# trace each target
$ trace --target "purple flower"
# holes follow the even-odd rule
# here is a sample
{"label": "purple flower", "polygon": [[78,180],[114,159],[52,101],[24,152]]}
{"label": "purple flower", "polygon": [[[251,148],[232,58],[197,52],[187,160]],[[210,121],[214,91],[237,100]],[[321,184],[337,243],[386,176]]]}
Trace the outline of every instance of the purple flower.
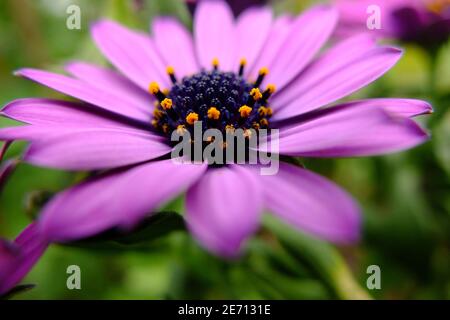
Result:
{"label": "purple flower", "polygon": [[20,234],[14,242],[9,242],[0,238],[0,296],[6,293],[17,284],[21,281],[21,280],[29,271],[44,252],[46,250],[48,243],[38,234],[36,224],[31,224]]}
{"label": "purple flower", "polygon": [[[238,15],[251,6],[262,5],[266,4],[269,1],[265,0],[226,0],[226,1],[231,8],[234,14]],[[195,9],[197,5],[200,1],[206,1],[204,0],[186,0],[185,2],[187,3],[189,8],[191,12],[195,12]]]}
{"label": "purple flower", "polygon": [[[450,2],[447,0],[351,0],[334,0],[340,13],[340,21],[337,30],[337,34],[344,35],[350,35],[359,32],[370,31],[381,37],[392,38],[407,42],[414,42],[428,49],[434,49],[448,40],[450,33]],[[370,8],[377,5],[380,10],[380,29],[368,30],[367,23],[369,16],[374,13]]]}
{"label": "purple flower", "polygon": [[410,117],[431,112],[431,106],[426,102],[407,99],[375,99],[335,104],[338,100],[351,94],[380,77],[398,61],[402,52],[395,48],[379,46],[367,34],[353,37],[318,55],[334,30],[338,17],[336,11],[328,7],[316,7],[295,18],[285,15],[274,19],[269,8],[248,9],[235,22],[229,6],[221,1],[201,1],[196,11],[193,36],[173,18],[158,18],[152,24],[152,36],[128,29],[112,21],[101,21],[92,26],[93,40],[118,71],[111,70],[82,62],[72,62],[66,68],[70,76],[24,68],[15,73],[82,101],[74,102],[34,98],[16,100],[4,107],[2,114],[27,125],[0,130],[0,140],[27,140],[31,145],[22,160],[35,165],[70,170],[101,170],[100,174],[55,196],[43,209],[35,226],[41,239],[51,242],[66,242],[92,236],[114,227],[128,229],[169,200],[186,191],[186,220],[190,230],[199,243],[214,253],[227,257],[236,257],[245,240],[257,230],[263,210],[268,210],[297,228],[334,242],[352,242],[358,239],[360,231],[360,215],[358,207],[349,195],[333,183],[305,169],[282,162],[277,175],[261,176],[257,166],[232,164],[220,167],[204,164],[175,164],[168,156],[172,149],[168,136],[175,130],[190,130],[198,120],[223,132],[230,129],[265,128],[280,129],[280,153],[288,156],[311,157],[342,157],[378,155],[411,148],[427,140],[428,136]]}

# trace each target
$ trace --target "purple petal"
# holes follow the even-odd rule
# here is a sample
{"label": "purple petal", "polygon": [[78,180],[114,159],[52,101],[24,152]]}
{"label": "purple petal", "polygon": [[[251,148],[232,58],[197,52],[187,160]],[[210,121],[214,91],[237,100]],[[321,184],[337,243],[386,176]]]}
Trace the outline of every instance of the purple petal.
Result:
{"label": "purple petal", "polygon": [[372,36],[365,34],[360,34],[340,42],[324,53],[314,61],[292,82],[283,90],[276,92],[271,99],[271,103],[276,109],[288,104],[307,89],[318,85],[322,81],[339,70],[350,65],[357,59],[367,55],[370,51],[376,48],[376,43]]}
{"label": "purple petal", "polygon": [[95,105],[109,111],[128,117],[142,121],[147,122],[150,120],[150,115],[151,107],[143,104],[136,104],[133,100],[127,99],[127,96],[116,94],[113,92],[100,90],[99,88],[83,81],[62,75],[34,69],[21,69],[15,73],[49,87],[55,90],[81,100]]}
{"label": "purple petal", "polygon": [[225,1],[219,0],[212,1],[201,1],[198,5],[195,13],[194,24],[194,31],[197,55],[200,66],[209,69],[211,68],[213,59],[218,58],[221,70],[230,71],[233,69],[235,60],[235,30],[233,13]]}
{"label": "purple petal", "polygon": [[279,139],[280,153],[294,156],[317,157],[339,157],[377,155],[394,152],[410,148],[422,143],[428,139],[427,134],[413,121],[407,118],[393,117],[381,108],[363,108],[356,106],[347,106],[335,107],[315,112],[311,114],[301,122],[281,130],[281,134]]}
{"label": "purple petal", "polygon": [[263,183],[265,204],[268,209],[281,218],[299,229],[313,234],[330,241],[337,242],[350,242],[355,241],[359,238],[360,230],[360,213],[358,207],[351,197],[338,186],[324,178],[307,170],[289,164],[281,163],[279,172],[275,175],[269,176],[261,176]]}
{"label": "purple petal", "polygon": [[266,7],[254,7],[244,11],[237,20],[236,25],[237,44],[236,51],[236,55],[237,61],[235,65],[235,70],[238,70],[239,63],[240,59],[245,58],[247,61],[246,71],[251,69],[268,37],[272,24],[272,12],[270,8]]}
{"label": "purple petal", "polygon": [[16,168],[20,161],[17,159],[13,159],[5,161],[5,163],[1,164],[0,169],[0,194],[3,189],[5,185],[9,178]]}
{"label": "purple petal", "polygon": [[261,50],[259,55],[256,60],[252,65],[250,73],[255,77],[256,77],[259,69],[263,67],[270,67],[272,64],[290,32],[293,21],[293,18],[289,15],[284,14],[276,18],[271,26],[269,34]]}
{"label": "purple petal", "polygon": [[39,222],[43,229],[43,233],[51,240],[61,242],[89,237],[114,227],[127,228],[134,226],[140,220],[167,201],[182,192],[198,179],[204,172],[206,168],[204,165],[174,164],[171,159],[144,164],[107,175],[79,185],[69,189],[59,194],[44,208]]}
{"label": "purple petal", "polygon": [[48,242],[42,238],[37,225],[33,223],[26,228],[12,244],[4,242],[0,243],[0,295],[5,294],[20,282],[32,268],[45,251],[48,245]]}
{"label": "purple petal", "polygon": [[119,95],[125,99],[129,100],[133,105],[142,106],[148,111],[154,100],[151,94],[146,90],[144,90],[136,85],[124,76],[110,69],[97,66],[96,65],[80,61],[73,61],[66,65],[65,70],[75,77],[103,91],[111,93],[113,95]]}
{"label": "purple petal", "polygon": [[166,17],[162,18],[160,17],[153,20],[152,28],[155,44],[159,48],[164,59],[167,65],[172,65],[175,69],[176,75],[181,78],[185,76],[190,75],[198,71],[199,67],[196,58],[194,46],[192,37],[190,33],[180,22],[173,18]]}
{"label": "purple petal", "polygon": [[102,129],[89,129],[70,132],[68,133],[64,131],[57,135],[33,142],[31,146],[25,155],[24,160],[36,165],[69,170],[90,170],[111,168],[133,164],[157,158],[170,152],[171,148],[167,145],[155,139],[153,135],[145,134],[141,132],[129,132],[110,129]]}
{"label": "purple petal", "polygon": [[[269,66],[265,66],[259,65],[258,67],[269,67],[270,72],[267,78],[267,83],[274,83],[280,90],[299,74],[310,62],[326,42],[330,36],[334,28],[337,21],[337,13],[333,8],[324,6],[318,6],[305,12],[293,22],[289,32],[279,50],[271,62]],[[267,40],[270,44],[271,37]]]}
{"label": "purple petal", "polygon": [[421,100],[412,99],[390,98],[380,98],[376,99],[370,99],[350,102],[343,104],[349,106],[357,106],[361,108],[380,108],[384,110],[390,114],[394,116],[410,118],[426,114],[431,114],[433,110],[432,106],[428,102]]}
{"label": "purple petal", "polygon": [[133,123],[128,119],[113,113],[106,112],[94,106],[81,103],[58,100],[31,98],[25,98],[12,101],[1,110],[0,114],[14,120],[37,126],[50,127],[83,128],[112,128],[126,130],[138,130],[133,125],[142,127],[143,123]]}
{"label": "purple petal", "polygon": [[188,191],[186,202],[187,218],[189,229],[202,245],[216,254],[228,257],[233,257],[237,255],[243,241],[256,231],[259,224],[262,200],[261,195],[261,187],[257,177],[254,173],[240,166],[231,166],[218,169],[210,169],[199,182]]}
{"label": "purple petal", "polygon": [[0,141],[11,141],[18,140],[35,141],[40,140],[44,138],[55,137],[62,133],[66,133],[73,132],[73,129],[62,127],[58,127],[55,131],[55,127],[51,127],[37,126],[28,125],[26,126],[20,126],[14,127],[0,128]]}
{"label": "purple petal", "polygon": [[[290,93],[286,93],[285,100],[276,102],[282,106],[274,115],[274,119],[285,119],[321,107],[345,97],[369,84],[374,81],[390,69],[401,57],[402,51],[394,48],[384,47],[377,47],[355,59],[348,61],[348,64],[343,65],[337,70],[331,68],[329,74],[303,86],[301,76],[297,81],[299,84],[291,89]],[[347,50],[353,50],[353,47],[347,47]],[[291,94],[295,91],[295,97]]]}
{"label": "purple petal", "polygon": [[155,45],[149,36],[143,33],[131,30],[115,22],[107,20],[103,20],[94,24],[91,29],[92,36],[97,45],[102,52],[115,67],[136,84],[145,90],[147,90],[150,83],[154,81],[158,82],[162,87],[166,87],[170,85],[169,78],[165,71],[166,66],[161,58]]}

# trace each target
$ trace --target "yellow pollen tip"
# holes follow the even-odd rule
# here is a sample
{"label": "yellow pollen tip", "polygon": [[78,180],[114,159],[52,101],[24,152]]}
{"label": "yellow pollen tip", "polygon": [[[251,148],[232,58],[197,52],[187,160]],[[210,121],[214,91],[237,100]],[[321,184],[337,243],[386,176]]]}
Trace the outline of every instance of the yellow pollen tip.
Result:
{"label": "yellow pollen tip", "polygon": [[243,57],[240,61],[240,65],[245,66],[247,65],[247,60],[244,58]]}
{"label": "yellow pollen tip", "polygon": [[165,89],[161,92],[165,93],[163,94],[167,96],[169,94],[170,90],[169,89]]}
{"label": "yellow pollen tip", "polygon": [[214,67],[218,67],[219,66],[219,62],[218,58],[214,58],[212,61],[213,68]]}
{"label": "yellow pollen tip", "polygon": [[199,117],[197,113],[193,112],[189,113],[186,117],[186,122],[190,125],[192,125],[196,122],[196,120],[197,122]]}
{"label": "yellow pollen tip", "polygon": [[162,127],[162,129],[164,133],[168,133],[169,129],[169,125],[168,124],[164,124]]}
{"label": "yellow pollen tip", "polygon": [[239,111],[241,117],[244,118],[248,117],[251,113],[252,112],[252,108],[246,105],[244,105],[240,107],[238,111]]}
{"label": "yellow pollen tip", "polygon": [[168,66],[166,69],[166,71],[169,75],[173,75],[175,72],[175,70],[173,66]]}
{"label": "yellow pollen tip", "polygon": [[263,126],[267,127],[269,124],[268,120],[264,118],[260,120],[260,125]]}
{"label": "yellow pollen tip", "polygon": [[264,76],[268,74],[269,73],[269,69],[265,67],[261,68],[259,71],[259,75],[264,75]]}
{"label": "yellow pollen tip", "polygon": [[166,110],[171,109],[172,107],[172,100],[168,98],[165,98],[161,103],[162,108]]}
{"label": "yellow pollen tip", "polygon": [[186,125],[178,125],[176,131],[177,129],[177,133],[181,135],[186,131],[185,126]]}
{"label": "yellow pollen tip", "polygon": [[158,126],[158,121],[155,119],[154,118],[151,122],[152,126],[155,128],[159,127]]}
{"label": "yellow pollen tip", "polygon": [[269,93],[273,94],[276,90],[276,86],[273,84],[268,84],[266,89]]}
{"label": "yellow pollen tip", "polygon": [[160,89],[159,90],[159,86],[157,82],[151,82],[149,86],[149,92],[152,94],[156,94],[158,93]]}
{"label": "yellow pollen tip", "polygon": [[230,124],[228,125],[226,125],[226,132],[231,133],[233,133],[235,130],[234,126]]}
{"label": "yellow pollen tip", "polygon": [[260,90],[258,89],[260,88],[253,88],[250,92],[250,94],[253,98],[256,102],[257,101],[262,98],[262,94]]}
{"label": "yellow pollen tip", "polygon": [[260,128],[260,124],[256,122],[253,122],[252,125],[253,128],[258,130]]}
{"label": "yellow pollen tip", "polygon": [[209,119],[218,120],[220,116],[220,112],[217,108],[213,107],[212,107],[208,109],[207,114],[207,115]]}
{"label": "yellow pollen tip", "polygon": [[153,115],[154,117],[159,119],[163,114],[163,112],[159,109],[154,109],[153,111]]}
{"label": "yellow pollen tip", "polygon": [[245,129],[244,132],[244,134],[243,134],[245,138],[250,138],[252,135],[252,130],[250,129]]}

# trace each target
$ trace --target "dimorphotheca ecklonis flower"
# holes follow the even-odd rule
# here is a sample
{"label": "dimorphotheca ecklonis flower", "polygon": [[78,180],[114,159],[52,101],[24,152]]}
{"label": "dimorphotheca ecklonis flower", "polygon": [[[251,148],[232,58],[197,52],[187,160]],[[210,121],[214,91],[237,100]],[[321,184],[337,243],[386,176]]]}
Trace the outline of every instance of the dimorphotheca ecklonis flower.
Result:
{"label": "dimorphotheca ecklonis flower", "polygon": [[[128,29],[112,21],[100,21],[92,26],[93,40],[117,71],[81,62],[73,62],[66,67],[71,76],[24,68],[15,73],[80,100],[75,102],[33,98],[13,101],[3,109],[2,114],[27,125],[0,130],[0,138],[5,141],[26,140],[31,144],[22,160],[36,165],[71,170],[101,170],[94,177],[57,195],[45,206],[36,222],[21,237],[41,240],[21,273],[25,274],[45,247],[41,242],[65,242],[92,236],[113,227],[126,228],[132,227],[167,201],[186,191],[186,222],[192,234],[204,247],[221,256],[236,256],[243,243],[258,227],[262,211],[266,209],[297,228],[331,241],[348,242],[357,240],[360,232],[360,217],[358,207],[347,193],[331,182],[305,169],[281,162],[278,174],[263,176],[250,164],[211,165],[174,163],[169,157],[173,146],[169,137],[175,131],[188,132],[201,120],[203,130],[211,128],[224,132],[241,129],[245,133],[250,129],[279,129],[279,153],[287,156],[310,157],[339,157],[376,155],[407,149],[423,142],[429,137],[410,117],[432,111],[428,102],[407,99],[376,99],[348,102],[325,107],[369,84],[390,69],[402,55],[399,49],[377,45],[370,36],[363,35],[350,38],[319,54],[334,30],[338,17],[334,8],[321,6],[310,9],[298,17],[283,15],[274,19],[269,7],[250,8],[235,20],[228,6],[223,1],[202,1],[196,10],[193,37],[178,21],[167,17],[154,19],[151,35]],[[0,273],[3,293],[13,283]]]}
{"label": "dimorphotheca ecklonis flower", "polygon": [[346,36],[361,32],[370,32],[378,36],[397,39],[407,42],[414,42],[428,49],[433,50],[447,41],[450,35],[450,0],[378,0],[374,1],[370,0],[334,0],[340,13],[340,21],[337,30],[337,34]]}

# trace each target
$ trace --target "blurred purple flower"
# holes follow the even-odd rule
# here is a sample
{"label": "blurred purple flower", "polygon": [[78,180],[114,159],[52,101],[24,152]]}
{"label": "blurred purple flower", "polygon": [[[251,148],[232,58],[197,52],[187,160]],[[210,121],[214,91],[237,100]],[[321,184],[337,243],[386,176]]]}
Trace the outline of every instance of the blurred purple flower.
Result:
{"label": "blurred purple flower", "polygon": [[22,280],[22,279],[29,271],[47,248],[48,244],[38,233],[36,224],[31,224],[20,234],[14,242],[10,242],[2,239],[0,239],[0,296],[7,293],[11,289]]}
{"label": "blurred purple flower", "polygon": [[[234,14],[238,15],[244,11],[244,10],[249,8],[253,6],[262,5],[266,4],[269,1],[265,0],[226,0],[226,1],[231,8]],[[215,1],[213,0],[185,0],[191,12],[195,12],[196,7],[200,1]]]}
{"label": "blurred purple flower", "polygon": [[[208,124],[209,112],[215,117],[214,126],[223,130],[231,125],[248,128],[258,121],[263,126],[280,129],[280,153],[288,156],[311,157],[341,157],[379,155],[413,147],[427,140],[428,136],[410,117],[431,112],[431,106],[424,101],[405,99],[369,99],[325,107],[371,83],[390,69],[402,55],[401,50],[376,44],[370,36],[360,35],[348,39],[319,55],[334,30],[338,15],[334,9],[322,6],[312,8],[296,18],[284,15],[273,20],[270,8],[253,8],[246,11],[235,21],[228,5],[221,1],[201,1],[196,11],[193,37],[178,21],[167,17],[153,20],[152,36],[128,29],[112,21],[100,21],[91,27],[94,41],[118,72],[83,62],[71,62],[66,69],[71,76],[24,68],[15,73],[82,101],[75,102],[33,98],[12,101],[2,111],[3,116],[23,122],[25,126],[0,129],[0,139],[5,141],[26,140],[32,143],[22,160],[36,165],[69,170],[103,170],[100,174],[57,195],[44,207],[35,226],[41,239],[50,242],[65,242],[93,236],[113,227],[129,229],[169,200],[187,190],[185,221],[198,242],[216,254],[228,257],[236,256],[245,240],[257,230],[263,209],[267,209],[297,228],[334,242],[351,242],[358,239],[360,232],[360,215],[358,207],[349,195],[331,182],[307,170],[285,163],[281,163],[278,175],[260,176],[254,166],[232,164],[218,168],[204,164],[175,164],[167,157],[171,150],[167,135],[180,127],[190,130],[193,122],[204,118]],[[250,97],[247,90],[254,85],[246,79],[256,79],[264,89],[260,100]],[[253,107],[241,108],[245,101],[250,101]]]}
{"label": "blurred purple flower", "polygon": [[[334,0],[340,13],[340,20],[336,32],[340,35],[349,35],[364,31],[370,31],[382,37],[392,38],[407,42],[414,42],[428,49],[433,50],[448,40],[450,33],[450,0]],[[378,6],[381,11],[381,29],[368,30],[367,26],[367,20],[371,13],[367,12],[369,7],[374,5]]]}

